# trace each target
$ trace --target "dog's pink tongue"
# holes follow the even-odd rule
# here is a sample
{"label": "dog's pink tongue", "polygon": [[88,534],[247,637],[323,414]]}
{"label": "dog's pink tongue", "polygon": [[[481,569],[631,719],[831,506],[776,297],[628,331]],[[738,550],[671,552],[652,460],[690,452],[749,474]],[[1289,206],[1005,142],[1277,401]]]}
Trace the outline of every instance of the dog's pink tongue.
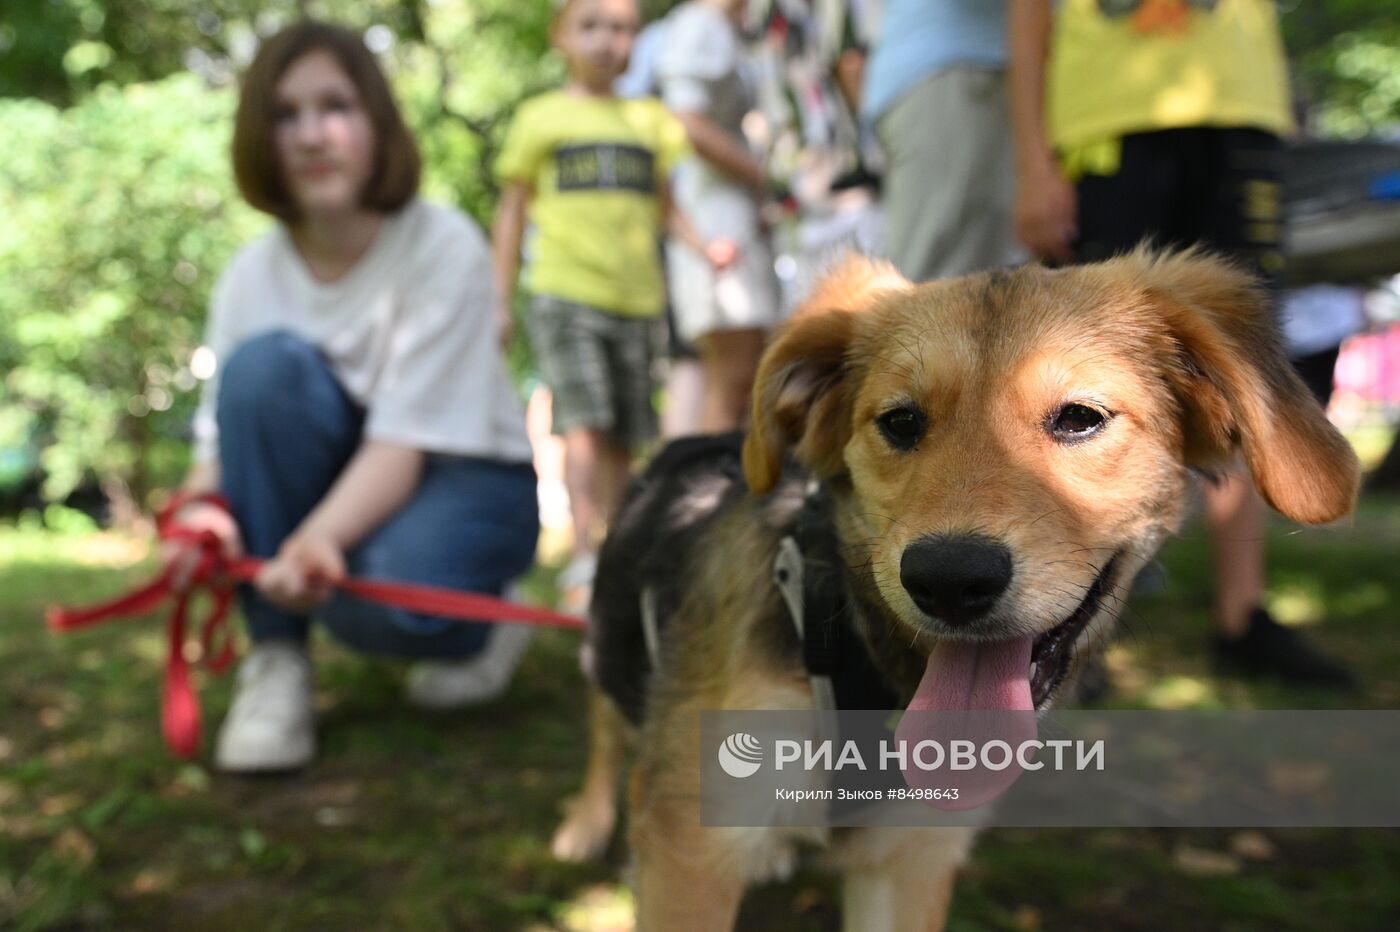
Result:
{"label": "dog's pink tongue", "polygon": [[[995,799],[1013,784],[1022,772],[1014,754],[1023,742],[1034,739],[1037,733],[1029,677],[1033,638],[991,643],[942,641],[930,655],[923,677],[897,729],[895,738],[906,747],[904,775],[911,788],[949,791],[924,801],[943,810],[971,809]],[[915,765],[914,747],[921,741],[933,741],[944,750],[943,766],[926,770]],[[993,740],[1005,741],[1013,753],[1011,763],[1002,770],[983,767],[983,749]],[[970,741],[977,763],[972,769],[953,769],[954,741]],[[997,766],[1006,754],[998,746],[986,755]],[[931,764],[937,756],[931,749],[920,757]]]}
{"label": "dog's pink tongue", "polygon": [[931,654],[923,677],[909,706],[909,711],[958,712],[968,710],[1007,711],[1033,711],[1029,678],[1029,670],[1033,638],[1025,638],[993,643],[941,641]]}

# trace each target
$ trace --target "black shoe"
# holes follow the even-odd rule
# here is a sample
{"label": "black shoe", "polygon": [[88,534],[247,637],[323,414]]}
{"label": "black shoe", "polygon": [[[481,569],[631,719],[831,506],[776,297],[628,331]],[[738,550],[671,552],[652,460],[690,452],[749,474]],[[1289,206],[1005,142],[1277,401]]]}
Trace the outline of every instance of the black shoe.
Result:
{"label": "black shoe", "polygon": [[1342,663],[1317,650],[1300,632],[1281,625],[1262,608],[1257,608],[1251,613],[1249,626],[1244,635],[1234,639],[1216,638],[1214,644],[1215,660],[1222,671],[1247,676],[1277,678],[1291,684],[1349,689],[1357,686],[1354,674]]}

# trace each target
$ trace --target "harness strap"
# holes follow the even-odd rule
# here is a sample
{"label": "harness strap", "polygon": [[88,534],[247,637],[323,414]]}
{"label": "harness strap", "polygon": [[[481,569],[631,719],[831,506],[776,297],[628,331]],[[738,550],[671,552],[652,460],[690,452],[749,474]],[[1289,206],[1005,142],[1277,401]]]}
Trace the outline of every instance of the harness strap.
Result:
{"label": "harness strap", "polygon": [[808,653],[808,646],[817,643],[817,639],[809,639],[806,634],[804,612],[804,569],[802,552],[793,536],[785,536],[780,542],[774,565],[774,580],[787,607],[799,640],[803,646],[804,660],[807,667],[815,704],[817,711],[831,711],[837,708],[833,683],[827,672],[819,672],[812,663]]}
{"label": "harness strap", "polygon": [[791,616],[802,647],[803,658],[819,709],[893,709],[899,699],[876,668],[855,626],[855,612],[831,512],[830,495],[822,484],[814,480],[808,487],[791,534],[781,541],[774,565],[774,577]]}
{"label": "harness strap", "polygon": [[659,623],[656,590],[654,586],[645,586],[642,590],[640,598],[640,606],[643,634],[646,648],[652,671],[660,668],[660,646]]}

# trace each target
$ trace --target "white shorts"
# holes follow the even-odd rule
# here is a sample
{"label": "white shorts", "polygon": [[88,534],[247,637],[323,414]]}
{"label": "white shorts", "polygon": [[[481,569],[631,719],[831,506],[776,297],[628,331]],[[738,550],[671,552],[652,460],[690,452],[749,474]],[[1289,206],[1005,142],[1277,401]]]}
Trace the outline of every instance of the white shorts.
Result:
{"label": "white shorts", "polygon": [[735,241],[738,251],[736,262],[725,270],[716,272],[705,257],[672,238],[667,247],[667,265],[669,293],[678,336],[687,343],[716,330],[769,329],[779,321],[780,305],[771,244],[759,229],[756,204],[746,192],[731,185],[717,183],[713,172],[698,170],[678,172],[675,202],[705,242],[725,236]]}
{"label": "white shorts", "polygon": [[704,257],[682,244],[670,244],[667,259],[670,294],[678,335],[686,342],[693,342],[699,337],[716,331],[751,329],[769,329],[777,323],[779,306],[771,248],[763,241],[755,239],[738,243],[739,255],[735,263],[728,268],[717,272]]}

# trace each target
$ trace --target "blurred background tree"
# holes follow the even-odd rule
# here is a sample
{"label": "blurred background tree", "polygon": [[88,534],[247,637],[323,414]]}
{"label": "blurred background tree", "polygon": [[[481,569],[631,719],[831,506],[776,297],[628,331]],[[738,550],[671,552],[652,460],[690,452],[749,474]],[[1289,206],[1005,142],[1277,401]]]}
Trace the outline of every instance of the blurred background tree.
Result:
{"label": "blurred background tree", "polygon": [[1281,20],[1298,88],[1315,110],[1319,130],[1325,135],[1351,138],[1379,134],[1395,137],[1400,131],[1400,18],[1396,4],[1382,0],[1291,0],[1280,5]]}
{"label": "blurred background tree", "polygon": [[[489,172],[506,121],[519,101],[560,79],[560,65],[549,49],[550,0],[49,0],[0,0],[0,135],[7,143],[0,169],[0,306],[0,496],[28,480],[39,502],[62,502],[79,488],[99,491],[122,521],[146,507],[151,491],[176,482],[186,466],[188,421],[198,394],[193,362],[211,285],[234,249],[268,223],[241,205],[232,184],[226,155],[237,74],[264,36],[303,13],[323,16],[361,29],[389,69],[425,154],[427,196],[454,202],[485,224],[496,194]],[[1291,0],[1280,5],[1295,72],[1324,132],[1349,136],[1395,133],[1400,123],[1400,31],[1392,0]],[[663,14],[676,0],[645,0],[647,16]],[[518,371],[528,365],[521,348],[514,362]]]}
{"label": "blurred background tree", "polygon": [[231,97],[206,93],[201,80],[185,73],[148,84],[105,85],[62,112],[38,101],[19,101],[0,106],[0,134],[25,144],[12,146],[0,166],[0,210],[9,220],[0,231],[0,402],[6,412],[0,444],[37,443],[42,450],[43,498],[59,501],[89,479],[126,513],[158,482],[168,481],[183,467],[184,429],[198,384],[188,365],[200,334],[201,307],[223,260],[256,227],[250,212],[233,197],[225,155]]}

